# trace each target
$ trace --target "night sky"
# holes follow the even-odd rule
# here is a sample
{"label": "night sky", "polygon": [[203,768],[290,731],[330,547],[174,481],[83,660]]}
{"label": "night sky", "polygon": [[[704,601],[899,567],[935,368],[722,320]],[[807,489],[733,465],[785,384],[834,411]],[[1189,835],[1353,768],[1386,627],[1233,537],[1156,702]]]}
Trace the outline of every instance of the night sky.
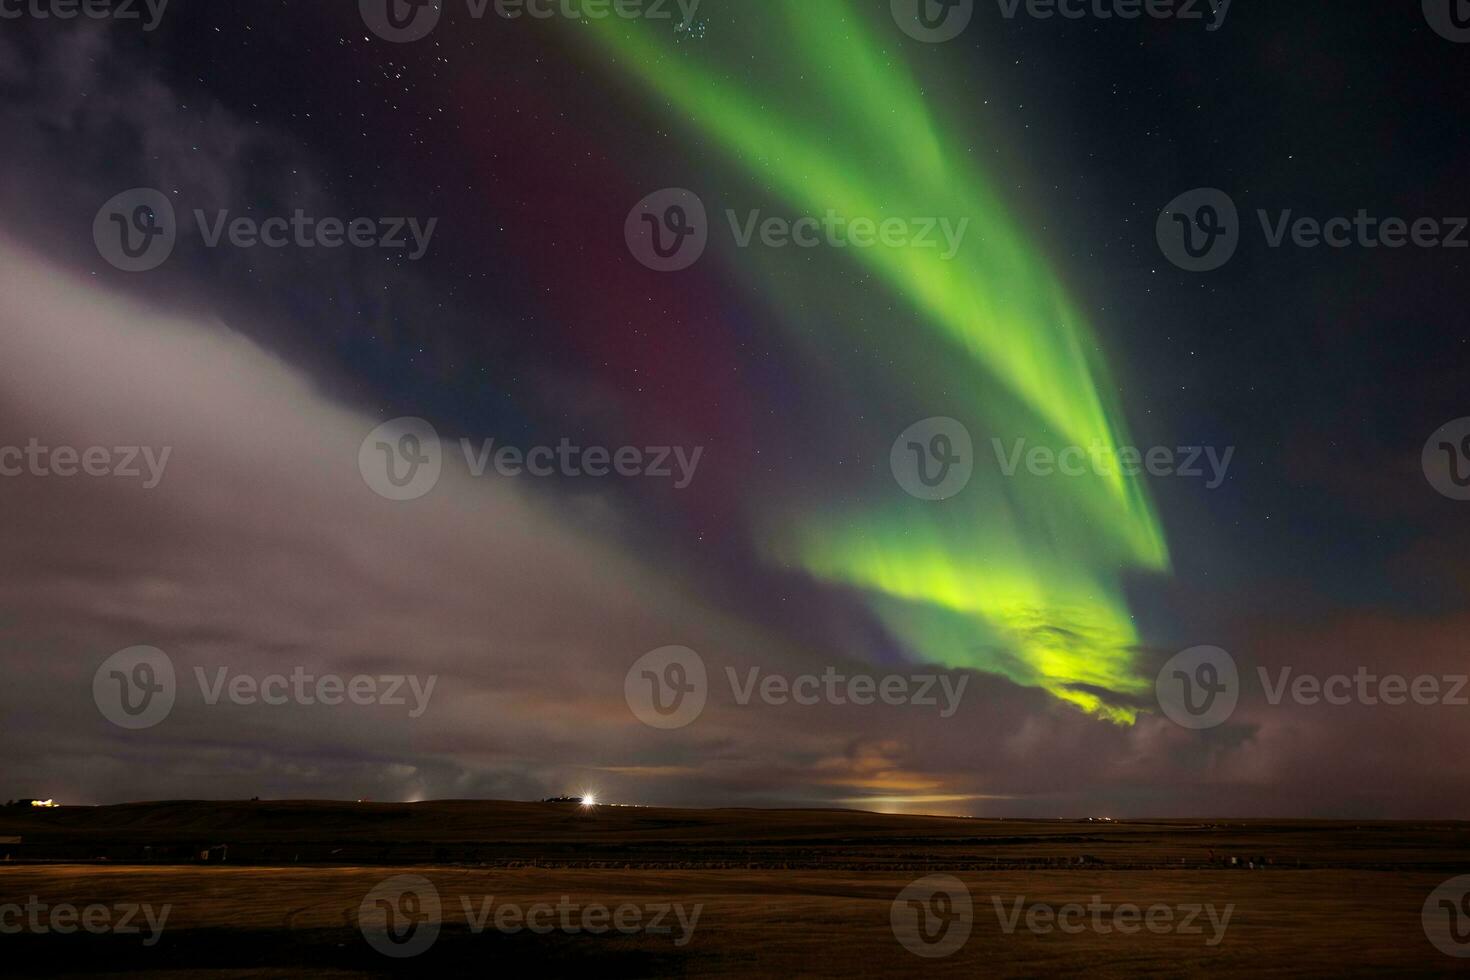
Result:
{"label": "night sky", "polygon": [[[1470,503],[1438,491],[1420,456],[1439,428],[1469,415],[1470,229],[1459,247],[1271,247],[1257,216],[1435,219],[1447,232],[1470,211],[1470,45],[1441,36],[1420,4],[1238,3],[1201,19],[1037,18],[980,0],[964,33],[941,44],[912,38],[886,0],[702,0],[688,25],[672,0],[665,20],[509,19],[450,0],[427,38],[396,44],[372,32],[355,3],[172,0],[152,31],[131,20],[0,18],[0,446],[170,447],[163,478],[0,476],[0,702],[7,748],[0,795],[92,803],[161,798],[529,799],[572,792],[643,804],[842,806],[994,816],[1470,817],[1469,704],[1269,703],[1257,673],[1434,676],[1446,690],[1469,669]],[[725,212],[968,221],[956,255],[908,247],[740,247]],[[437,220],[426,248],[209,247],[195,212]],[[436,676],[421,716],[394,705],[207,704],[194,672]],[[961,706],[737,703],[725,668],[766,673],[966,676]],[[692,477],[470,474],[458,440],[499,445],[699,448]],[[1004,474],[993,445],[1233,449],[1217,487],[1206,477]],[[642,655],[670,645],[694,649],[709,667],[709,705],[689,726],[660,731],[630,711],[624,677]],[[1207,644],[1230,652],[1243,680],[1234,714],[1198,731],[1172,722],[1155,701],[1155,677],[1174,654]],[[160,190],[177,213],[177,245],[157,269],[127,273],[101,255],[92,230],[106,201],[135,187]],[[1222,268],[1194,273],[1171,262],[1155,232],[1165,205],[1196,188],[1220,188],[1238,207],[1239,250]],[[137,731],[111,723],[94,699],[94,676],[113,653],[144,644],[166,652],[179,676],[169,717]],[[443,441],[443,476],[416,500],[386,500],[358,463],[376,425],[423,418]],[[941,501],[906,493],[889,453],[910,425],[951,417],[974,439],[969,484]],[[640,200],[685,188],[707,208],[707,249],[688,269],[648,269],[624,235]]]}

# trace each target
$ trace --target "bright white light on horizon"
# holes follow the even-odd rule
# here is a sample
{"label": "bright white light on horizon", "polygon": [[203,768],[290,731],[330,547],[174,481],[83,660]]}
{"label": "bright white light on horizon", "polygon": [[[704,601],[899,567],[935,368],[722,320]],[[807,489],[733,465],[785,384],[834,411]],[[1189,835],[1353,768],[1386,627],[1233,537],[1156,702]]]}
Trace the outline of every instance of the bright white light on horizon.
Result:
{"label": "bright white light on horizon", "polygon": [[591,807],[596,805],[597,801],[595,795],[590,793],[585,793],[582,798],[582,805],[585,807]]}

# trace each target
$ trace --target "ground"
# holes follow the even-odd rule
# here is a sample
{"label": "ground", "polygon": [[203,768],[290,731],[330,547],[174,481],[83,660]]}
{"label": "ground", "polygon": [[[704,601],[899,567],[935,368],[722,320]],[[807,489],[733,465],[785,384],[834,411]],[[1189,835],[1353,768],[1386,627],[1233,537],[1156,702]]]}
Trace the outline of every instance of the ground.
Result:
{"label": "ground", "polygon": [[[27,926],[0,939],[13,975],[93,975],[147,971],[150,976],[376,976],[408,971],[455,975],[512,969],[555,975],[594,969],[600,976],[703,975],[847,976],[897,974],[1017,976],[1086,971],[1096,976],[1451,974],[1470,966],[1431,945],[1420,915],[1434,888],[1470,868],[1470,824],[1436,823],[999,821],[889,816],[843,811],[688,810],[462,802],[416,804],[186,803],[0,812],[0,836],[21,836],[0,872],[0,903],[89,906],[169,910],[155,941],[141,911],[136,934],[40,931]],[[968,939],[946,957],[922,958],[904,946],[894,926],[894,902],[909,884],[938,873],[959,879],[973,904]],[[406,875],[429,881],[441,907],[441,929],[421,953],[398,960],[370,944],[359,913],[373,888]],[[592,934],[579,926],[587,909],[630,909],[623,928]],[[229,844],[227,863],[201,864],[186,850]],[[1158,914],[1154,930],[1132,924],[1128,907]],[[536,906],[545,906],[535,933],[522,920]],[[1054,916],[1072,904],[1066,931]]]}

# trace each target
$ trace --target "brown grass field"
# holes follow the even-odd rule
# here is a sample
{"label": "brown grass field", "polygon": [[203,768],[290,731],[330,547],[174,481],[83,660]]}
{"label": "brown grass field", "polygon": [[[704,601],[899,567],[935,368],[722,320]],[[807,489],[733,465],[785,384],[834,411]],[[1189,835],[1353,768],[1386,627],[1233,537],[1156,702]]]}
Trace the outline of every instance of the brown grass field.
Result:
{"label": "brown grass field", "polygon": [[[7,975],[287,976],[479,975],[507,971],[548,975],[876,976],[898,974],[1034,976],[1087,972],[1101,977],[1209,975],[1451,975],[1470,970],[1470,961],[1441,953],[1427,939],[1420,912],[1435,886],[1470,869],[1470,824],[1342,823],[1290,821],[998,821],[834,811],[682,810],[480,802],[365,804],[267,802],[138,804],[114,807],[0,811],[0,850],[0,903],[170,907],[154,945],[139,934],[18,930],[0,936]],[[974,901],[970,938],[948,957],[923,959],[900,944],[890,920],[894,901],[907,884],[932,873],[954,875]],[[396,960],[372,948],[359,925],[358,908],[375,884],[398,874],[429,879],[443,907],[438,937],[419,955]],[[1004,928],[1009,909],[1095,902],[1106,905],[1231,908],[1229,922],[1219,931],[1201,916],[1199,932],[1036,928]],[[669,914],[670,930],[583,931],[470,928],[486,908],[560,903],[574,908],[677,905],[700,914],[687,931]]]}

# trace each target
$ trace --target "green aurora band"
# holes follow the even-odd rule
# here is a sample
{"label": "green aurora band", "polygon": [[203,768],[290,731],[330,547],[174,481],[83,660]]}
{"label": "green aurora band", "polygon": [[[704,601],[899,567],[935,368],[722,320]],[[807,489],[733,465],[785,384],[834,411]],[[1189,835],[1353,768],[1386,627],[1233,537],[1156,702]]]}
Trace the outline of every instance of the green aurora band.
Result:
{"label": "green aurora band", "polygon": [[[913,407],[914,416],[953,415],[977,433],[975,474],[965,491],[942,502],[918,501],[896,492],[888,473],[857,503],[764,503],[773,510],[754,521],[768,558],[835,585],[857,590],[895,638],[920,660],[999,673],[1020,684],[1038,687],[1097,716],[1128,725],[1149,685],[1136,669],[1138,638],[1122,589],[1125,571],[1167,571],[1168,547],[1142,482],[1114,466],[1080,476],[1005,474],[989,464],[992,434],[1005,445],[1081,446],[1115,460],[1127,433],[1093,333],[974,160],[975,150],[948,140],[901,56],[908,49],[934,53],[844,0],[739,1],[738,8],[706,0],[701,13],[719,8],[718,24],[704,40],[683,40],[663,22],[608,19],[575,22],[617,69],[649,90],[758,191],[805,213],[874,217],[944,216],[971,219],[962,249],[947,261],[938,249],[879,246],[833,250],[829,261],[864,267],[833,290],[833,278],[749,252],[741,260],[785,326],[820,361],[854,345],[800,313],[818,290],[828,322],[871,320],[875,297],[854,295],[856,279],[902,314],[903,329],[889,338],[862,337],[885,365],[881,391],[863,389],[870,408]],[[867,4],[886,18],[888,3]]]}

